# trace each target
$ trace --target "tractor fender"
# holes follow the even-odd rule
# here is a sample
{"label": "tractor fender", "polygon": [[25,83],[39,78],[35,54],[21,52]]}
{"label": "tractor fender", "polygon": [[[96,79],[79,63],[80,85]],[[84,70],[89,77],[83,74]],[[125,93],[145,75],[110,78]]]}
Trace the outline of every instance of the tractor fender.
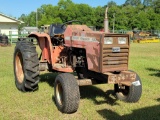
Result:
{"label": "tractor fender", "polygon": [[46,61],[50,64],[52,64],[52,57],[53,57],[52,53],[53,55],[52,50],[53,52],[52,47],[51,39],[49,35],[45,33],[41,33],[35,32],[33,34],[32,32],[29,36],[28,34],[28,37],[33,37],[37,39],[37,43],[38,43],[40,48],[42,52],[42,61]]}

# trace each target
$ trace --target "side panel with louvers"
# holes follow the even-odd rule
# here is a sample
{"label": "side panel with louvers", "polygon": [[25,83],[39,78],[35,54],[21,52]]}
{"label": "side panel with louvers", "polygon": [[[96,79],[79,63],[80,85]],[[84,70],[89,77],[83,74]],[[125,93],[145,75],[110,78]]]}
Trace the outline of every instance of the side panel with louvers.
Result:
{"label": "side panel with louvers", "polygon": [[[113,39],[113,44],[107,45],[106,43],[105,45],[102,39],[102,47],[103,45],[102,50],[102,73],[110,71],[117,71],[128,70],[128,66],[129,52],[129,39],[128,35],[124,36],[126,35],[111,35],[113,36],[109,36],[110,37],[114,38]],[[119,44],[118,41],[118,37],[125,37],[127,39],[127,43],[125,44]],[[115,48],[118,48],[120,51],[115,52],[113,49]],[[109,37],[108,36],[105,36],[106,37]]]}

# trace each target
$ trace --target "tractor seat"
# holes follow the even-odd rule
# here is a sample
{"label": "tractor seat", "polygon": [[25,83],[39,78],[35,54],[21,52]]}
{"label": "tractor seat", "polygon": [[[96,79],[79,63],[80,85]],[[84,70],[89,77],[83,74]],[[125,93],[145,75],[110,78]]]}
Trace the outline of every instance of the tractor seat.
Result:
{"label": "tractor seat", "polygon": [[49,33],[51,37],[52,37],[57,34],[63,34],[65,30],[64,27],[63,29],[61,24],[53,24],[50,26],[50,30]]}

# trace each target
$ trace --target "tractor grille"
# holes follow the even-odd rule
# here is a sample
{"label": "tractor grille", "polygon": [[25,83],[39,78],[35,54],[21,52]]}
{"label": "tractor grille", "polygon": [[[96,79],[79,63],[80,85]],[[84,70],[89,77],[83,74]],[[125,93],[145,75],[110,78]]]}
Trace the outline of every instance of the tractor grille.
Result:
{"label": "tractor grille", "polygon": [[128,68],[128,62],[129,50],[129,46],[127,45],[116,45],[118,46],[118,50],[119,49],[121,50],[117,52],[113,51],[113,48],[117,48],[114,44],[114,46],[112,45],[103,45],[102,54],[102,72],[114,71],[118,71],[127,70]]}

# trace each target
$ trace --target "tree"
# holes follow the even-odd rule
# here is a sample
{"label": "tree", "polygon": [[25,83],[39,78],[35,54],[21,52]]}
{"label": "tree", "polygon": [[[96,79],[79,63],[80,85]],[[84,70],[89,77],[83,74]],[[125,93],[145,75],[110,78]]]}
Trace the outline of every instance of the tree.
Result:
{"label": "tree", "polygon": [[59,10],[58,6],[53,6],[50,4],[46,5],[42,5],[40,9],[38,9],[38,23],[39,27],[43,25],[49,25],[53,23],[62,23],[62,22],[59,16]]}
{"label": "tree", "polygon": [[160,0],[154,0],[153,3],[153,7],[155,11],[155,13],[159,13],[160,15]]}
{"label": "tree", "polygon": [[108,2],[107,6],[109,7],[116,6],[118,5],[113,1],[109,1],[111,2]]}
{"label": "tree", "polygon": [[95,26],[97,30],[102,29],[104,26],[104,21],[105,11],[105,7],[97,6],[99,7],[94,8],[95,12],[95,16],[96,14],[95,19],[95,24],[92,26]]}
{"label": "tree", "polygon": [[24,23],[19,25],[18,28],[19,30],[25,26],[27,26],[26,20],[27,22],[27,16],[24,14],[23,14],[19,17],[21,18],[17,18],[20,20],[24,22]]}
{"label": "tree", "polygon": [[96,24],[96,19],[97,15],[95,14],[95,10],[93,8],[86,4],[81,4],[77,5],[77,10],[78,8],[77,14],[77,18],[83,22],[85,24],[89,26],[94,26],[95,22]]}
{"label": "tree", "polygon": [[125,3],[125,5],[128,5],[137,6],[141,4],[141,0],[126,0]]}
{"label": "tree", "polygon": [[[108,11],[109,27],[111,31],[114,23],[116,24],[114,26],[115,30],[130,30],[136,28],[143,30],[146,29],[160,29],[160,21],[159,23],[160,17],[160,1],[158,0],[144,0],[142,5],[140,0],[126,0],[125,4],[123,5],[116,5],[116,3],[112,1],[108,2],[108,4],[103,6],[103,7],[100,6],[96,7],[92,7],[86,4],[76,4],[74,3],[70,0],[59,0],[58,6],[54,6],[50,4],[46,5],[45,4],[41,6],[41,7],[37,9],[38,19],[38,27],[42,26],[43,25],[55,23],[62,23],[71,20],[79,20],[83,22],[85,24],[89,26],[94,26],[98,29],[104,28],[104,24],[105,10],[107,6],[109,7]],[[27,15],[23,14],[21,16],[19,19],[25,22],[24,24],[20,25],[20,27],[27,26],[36,26],[36,12],[32,11],[31,13]],[[115,14],[115,19],[114,17]]]}
{"label": "tree", "polygon": [[159,23],[160,15],[156,13],[155,13],[154,9],[151,9],[147,11],[148,18],[150,22],[151,28],[149,29],[156,30],[160,30],[160,21]]}
{"label": "tree", "polygon": [[153,0],[143,0],[143,5],[146,6],[151,6],[153,2]]}
{"label": "tree", "polygon": [[76,19],[77,18],[76,9],[77,6],[70,0],[60,0],[58,4],[59,14],[60,19],[64,22],[68,21],[72,19]]}

